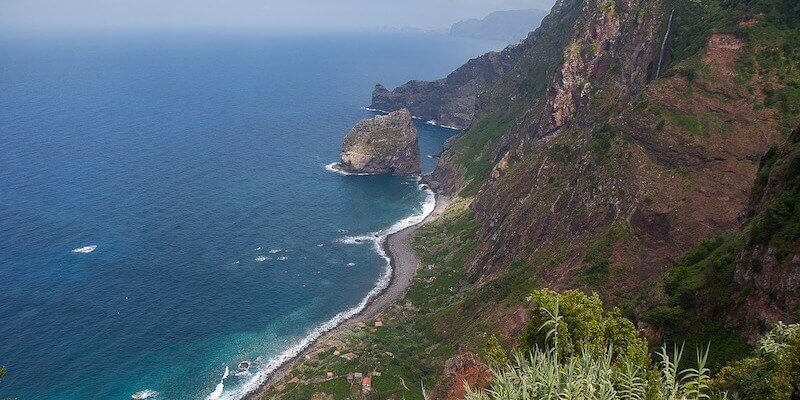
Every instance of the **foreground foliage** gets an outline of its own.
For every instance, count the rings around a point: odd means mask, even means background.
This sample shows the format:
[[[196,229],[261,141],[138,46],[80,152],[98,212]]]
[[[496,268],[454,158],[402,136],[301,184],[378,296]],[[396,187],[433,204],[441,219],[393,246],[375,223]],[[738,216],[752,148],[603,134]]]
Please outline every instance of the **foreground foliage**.
[[[711,344],[696,351],[695,360],[685,360],[683,346],[662,346],[655,356],[657,362],[651,363],[644,344],[636,334],[631,322],[614,312],[604,314],[598,296],[588,296],[576,291],[569,291],[561,294],[549,291],[536,291],[532,297],[537,305],[532,312],[535,316],[528,329],[527,342],[531,347],[515,353],[514,361],[492,369],[494,380],[489,389],[468,392],[467,400],[559,399],[633,400],[758,399],[792,400],[800,397],[800,325],[779,324],[759,340],[754,356],[734,363],[725,368],[713,379],[707,365]]]
[[[715,388],[738,394],[737,398],[746,399],[761,399],[790,400],[800,398],[800,324],[786,325],[779,323],[769,332],[762,337],[757,343],[754,356],[733,363],[722,370],[718,375],[713,384]]]

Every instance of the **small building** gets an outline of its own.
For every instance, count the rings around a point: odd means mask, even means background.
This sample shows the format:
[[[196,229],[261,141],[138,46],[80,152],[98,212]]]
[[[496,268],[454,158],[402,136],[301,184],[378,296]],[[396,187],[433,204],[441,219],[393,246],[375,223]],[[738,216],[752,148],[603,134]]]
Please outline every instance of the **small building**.
[[[329,370],[326,374],[326,376],[329,380],[330,379],[334,377],[334,372],[330,371]]]
[[[364,377],[362,381],[362,393],[366,393],[372,390],[371,383],[371,377]]]
[[[363,373],[359,372],[355,372],[353,375],[354,379],[359,379],[360,381],[363,377]]]
[[[374,324],[375,327],[381,327],[383,326],[382,321],[378,320],[376,320]]]

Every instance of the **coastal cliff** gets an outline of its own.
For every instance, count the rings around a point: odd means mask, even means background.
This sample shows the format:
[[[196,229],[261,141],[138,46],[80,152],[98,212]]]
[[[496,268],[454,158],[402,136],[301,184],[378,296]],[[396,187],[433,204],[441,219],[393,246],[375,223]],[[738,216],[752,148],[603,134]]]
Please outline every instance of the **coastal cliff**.
[[[713,347],[707,363],[714,373],[730,362],[746,357],[754,341],[778,321],[793,323],[798,317],[798,266],[800,243],[797,145],[800,108],[800,22],[797,2],[782,0],[743,2],[668,0],[558,0],[540,28],[518,45],[476,58],[440,82],[413,81],[394,90],[377,86],[372,107],[389,110],[406,106],[417,116],[467,128],[447,145],[433,174],[426,178],[430,186],[453,199],[440,219],[420,228],[413,242],[423,265],[405,300],[382,312],[380,327],[359,329],[333,345],[338,351],[353,350],[357,361],[319,357],[324,368],[374,369],[365,398],[418,397],[420,391],[400,382],[421,379],[425,387],[437,387],[435,398],[463,398],[462,382],[484,386],[482,361],[490,365],[524,344],[526,331],[538,332],[541,325],[532,325],[532,310],[540,306],[528,296],[535,289],[592,293],[616,317],[628,319],[653,346],[671,342]],[[322,388],[305,382],[301,389],[311,393]],[[395,383],[376,390],[377,380]],[[314,370],[300,368],[298,377]]]
[[[561,29],[571,25],[577,14],[576,2],[569,1],[559,1],[548,16],[543,19],[539,28],[518,44],[509,46],[498,52],[491,52],[472,59],[446,77],[435,81],[423,81],[413,80],[390,91],[380,83],[374,88],[370,108],[389,111],[407,108],[416,116],[427,121],[434,121],[438,124],[463,129],[470,127],[480,109],[486,113],[487,108],[480,96],[490,97],[492,93],[481,93],[492,88],[494,83],[502,78],[506,83],[494,86],[517,85],[522,89],[521,95],[511,98],[504,98],[509,102],[524,104],[544,86],[538,80],[552,73],[561,57],[560,49],[566,38]]]
[[[346,136],[343,143],[339,166],[344,172],[357,173],[406,175],[420,173],[420,156],[417,130],[413,123],[412,115],[406,108],[391,113],[360,121]]]

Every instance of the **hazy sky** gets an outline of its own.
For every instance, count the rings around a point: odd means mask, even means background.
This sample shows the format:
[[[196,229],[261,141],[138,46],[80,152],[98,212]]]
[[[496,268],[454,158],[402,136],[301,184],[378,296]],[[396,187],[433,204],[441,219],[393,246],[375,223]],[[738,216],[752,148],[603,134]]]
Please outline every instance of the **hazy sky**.
[[[549,9],[555,0],[293,0],[0,0],[0,28],[13,29],[115,28],[128,29],[151,28],[169,28],[180,29],[198,27],[254,28],[341,28],[360,29],[390,26],[429,29],[445,28],[457,20],[482,16],[492,11],[529,8]]]

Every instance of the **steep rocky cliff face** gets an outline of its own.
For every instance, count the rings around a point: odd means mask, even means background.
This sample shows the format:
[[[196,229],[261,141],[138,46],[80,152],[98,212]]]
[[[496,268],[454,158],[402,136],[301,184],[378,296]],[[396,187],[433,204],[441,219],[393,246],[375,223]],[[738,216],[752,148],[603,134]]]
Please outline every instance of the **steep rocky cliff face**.
[[[378,84],[373,92],[371,108],[388,111],[407,108],[417,117],[464,130],[471,125],[479,108],[488,112],[488,107],[478,105],[480,92],[489,88],[502,77],[509,77],[508,82],[502,85],[518,85],[520,90],[529,96],[519,96],[513,99],[520,107],[541,84],[529,85],[548,74],[547,70],[555,68],[560,57],[560,42],[565,39],[560,27],[571,25],[576,15],[576,0],[559,0],[549,15],[542,20],[541,26],[519,44],[510,46],[499,52],[491,52],[471,60],[446,77],[436,81],[411,81],[390,91],[382,85]],[[506,102],[512,99],[504,97]]]
[[[514,269],[526,270],[542,285],[554,288],[576,287],[598,291],[613,304],[621,302],[661,277],[666,269],[702,240],[739,227],[738,216],[747,203],[762,154],[783,137],[782,127],[793,118],[784,105],[776,107],[774,91],[795,92],[797,64],[794,45],[766,40],[766,17],[757,4],[727,6],[710,17],[697,3],[678,1],[663,2],[586,0],[558,3],[562,10],[577,9],[577,17],[561,20],[561,33],[568,32],[557,67],[547,78],[544,90],[524,92],[514,73],[502,75],[481,92],[475,124],[446,151],[432,181],[446,192],[474,198],[471,208],[478,223],[477,248],[468,261],[468,281],[484,285]],[[661,79],[652,80],[672,7],[676,16]],[[770,280],[742,272],[737,279],[761,282],[775,291],[785,271],[769,270]],[[523,70],[528,62],[522,58],[509,71]],[[783,65],[764,54],[780,52]],[[797,37],[797,27],[790,24],[788,38]],[[760,293],[756,298],[776,298],[780,295]],[[526,107],[516,107],[518,98],[526,98]],[[703,26],[703,20],[713,20],[715,26]]]
[[[369,173],[376,174],[389,173],[397,175],[415,174],[420,172],[420,160],[418,140],[418,133],[413,123],[411,114],[406,108],[386,115],[380,115],[373,118],[361,121],[351,130],[345,138],[343,143],[339,166],[342,170],[352,173]]]
[[[800,310],[800,128],[798,128],[782,146],[770,150],[762,160],[754,189],[747,207],[742,216],[744,221],[742,249],[737,252],[734,279],[739,286],[738,290],[743,299],[742,312],[730,311],[730,321],[742,327],[751,338],[768,326],[778,321],[794,322],[800,317],[795,311]]]
[[[391,91],[378,83],[372,94],[372,104],[368,107],[380,110],[392,111],[407,107],[418,118],[461,129],[467,128],[473,119],[476,105],[478,88],[495,79],[501,71],[510,64],[513,51],[498,53],[490,53],[471,60],[466,64],[443,79],[431,82],[425,81],[411,81]]]

